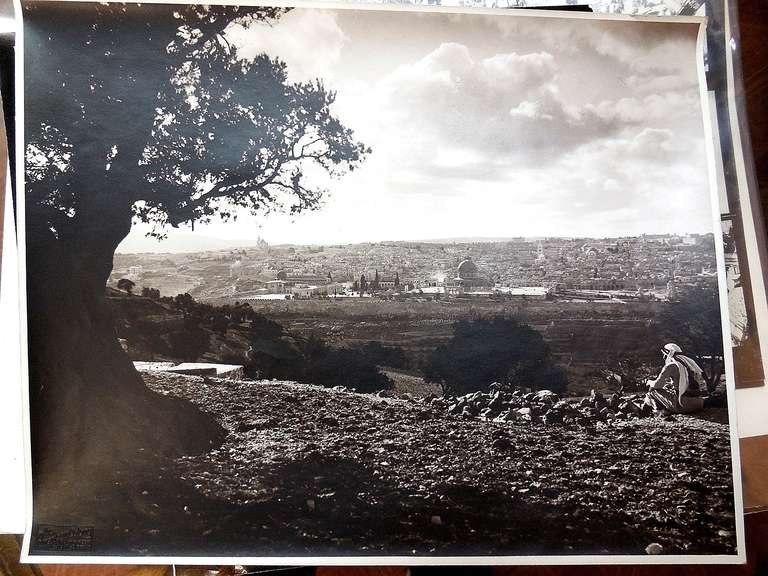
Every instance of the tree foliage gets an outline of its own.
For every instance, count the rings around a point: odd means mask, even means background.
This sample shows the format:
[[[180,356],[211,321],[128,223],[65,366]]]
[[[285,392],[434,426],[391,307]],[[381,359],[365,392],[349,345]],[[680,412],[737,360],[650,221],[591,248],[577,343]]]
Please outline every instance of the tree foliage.
[[[184,322],[183,329],[172,332],[168,334],[169,346],[169,351],[172,356],[183,359],[184,361],[191,362],[199,361],[201,356],[208,351],[210,344],[210,333],[193,320],[188,318]]]
[[[601,372],[610,387],[621,393],[628,392],[644,391],[646,381],[653,376],[653,371],[659,367],[631,352],[625,352],[620,354],[611,354],[607,356],[605,366]]]
[[[723,372],[723,336],[719,294],[716,288],[704,288],[690,287],[681,292],[676,300],[661,308],[655,320],[658,326],[659,340],[659,348],[669,341],[680,345],[685,354],[695,359],[707,371],[708,387],[713,390]]]
[[[148,287],[142,287],[141,293],[142,297],[148,298],[156,300],[160,299],[161,295],[159,289]]]
[[[117,289],[123,290],[129,294],[131,294],[136,284],[131,280],[127,278],[121,278],[117,283]]]
[[[603,353],[601,366],[598,372],[604,379],[608,388],[621,393],[646,390],[646,381],[658,373],[659,365],[659,350],[661,345],[650,323],[645,323],[640,330],[614,337],[607,337],[601,346]]]
[[[306,382],[331,387],[339,385],[361,392],[373,392],[392,388],[392,381],[380,371],[378,366],[367,358],[358,350],[331,347],[319,338],[309,337],[302,347],[303,359],[297,379]]]
[[[370,341],[360,348],[360,353],[370,362],[377,365],[386,366],[396,368],[404,368],[406,365],[406,359],[404,350],[400,347],[396,346],[384,346],[378,341]]]
[[[567,384],[565,373],[553,362],[547,345],[542,336],[532,328],[513,319],[503,318],[462,320],[455,324],[452,338],[448,343],[440,346],[433,352],[425,372],[425,380],[441,384],[445,394],[460,394],[480,390],[487,390],[493,382],[537,389],[564,390]]]
[[[379,370],[379,364],[396,364],[402,362],[402,350],[391,347],[383,347],[379,342],[371,343],[361,349],[349,349],[332,347],[319,337],[302,338],[287,332],[281,324],[253,310],[247,302],[216,306],[196,301],[190,294],[186,293],[171,297],[161,297],[156,300],[184,314],[183,328],[168,333],[169,349],[165,350],[162,341],[151,334],[151,323],[140,324],[141,336],[152,346],[160,346],[151,353],[166,354],[189,361],[198,360],[204,353],[220,361],[244,365],[249,376],[255,378],[274,378],[292,380],[329,387],[340,385],[363,392],[372,392],[393,387],[391,380]],[[211,336],[227,337],[234,328],[247,337],[250,347],[242,355],[215,357],[218,353],[211,343]]]
[[[226,30],[233,24],[256,27],[272,25],[286,10],[277,8],[110,4],[83,4],[80,10],[26,2],[27,30],[26,132],[29,136],[26,151],[29,211],[33,228],[61,239],[103,229],[112,217],[129,214],[154,225],[153,234],[162,238],[164,227],[233,217],[237,208],[258,212],[283,209],[293,213],[317,208],[323,193],[321,174],[334,176],[354,168],[368,151],[330,111],[336,95],[319,80],[301,83],[290,82],[284,62],[263,54],[246,61],[230,43]]]

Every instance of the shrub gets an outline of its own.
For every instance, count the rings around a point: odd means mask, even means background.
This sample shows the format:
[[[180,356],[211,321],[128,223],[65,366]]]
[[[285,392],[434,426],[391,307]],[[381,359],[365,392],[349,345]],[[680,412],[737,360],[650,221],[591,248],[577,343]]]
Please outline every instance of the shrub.
[[[361,353],[370,363],[383,366],[387,366],[395,368],[404,368],[406,364],[405,354],[402,348],[394,346],[383,346],[379,341],[371,341],[361,348]]]
[[[171,355],[191,362],[197,361],[201,355],[207,351],[210,343],[210,333],[201,327],[193,320],[187,319],[184,323],[184,330],[171,332],[168,336]]]
[[[309,383],[330,387],[339,385],[354,389],[359,392],[372,392],[393,387],[391,380],[379,370],[378,366],[358,351],[341,348],[331,348],[318,338],[312,336],[306,342],[303,348],[304,356],[304,364],[301,377],[297,378]]]
[[[490,319],[461,320],[454,325],[453,336],[447,344],[439,346],[432,354],[425,370],[425,381],[441,384],[444,394],[461,394],[479,390],[487,390],[492,382],[501,382],[536,389],[564,390],[567,385],[567,379],[563,370],[553,363],[548,347],[541,335],[532,328],[513,319],[499,317]]]

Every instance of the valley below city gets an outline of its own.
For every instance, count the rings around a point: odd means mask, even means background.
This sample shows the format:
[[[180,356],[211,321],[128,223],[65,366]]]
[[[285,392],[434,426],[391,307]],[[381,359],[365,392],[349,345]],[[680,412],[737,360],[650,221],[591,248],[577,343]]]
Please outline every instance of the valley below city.
[[[698,353],[719,356],[720,336],[712,236],[655,236],[597,239],[516,239],[489,241],[390,242],[329,246],[271,246],[261,239],[256,246],[207,252],[116,254],[110,285],[126,282],[146,302],[125,301],[125,291],[113,290],[110,301],[117,307],[118,331],[134,361],[175,360],[166,340],[188,323],[187,312],[173,300],[184,296],[198,305],[218,309],[216,329],[209,330],[211,344],[191,351],[184,360],[246,364],[248,352],[294,356],[296,339],[313,339],[335,349],[358,351],[374,346],[378,354],[371,360],[408,391],[434,389],[422,379],[431,354],[451,339],[456,321],[498,318],[513,319],[534,328],[546,341],[552,359],[566,371],[570,393],[580,394],[616,384],[609,376],[628,355],[636,366],[655,362],[664,337],[675,338],[676,316],[668,312],[686,293],[705,302],[690,302],[688,306],[706,305],[698,324],[708,329],[706,348]],[[250,313],[280,325],[282,353],[260,336],[256,347],[249,333]],[[251,370],[251,376],[272,377],[287,376],[262,363]],[[355,383],[337,382],[355,389]]]

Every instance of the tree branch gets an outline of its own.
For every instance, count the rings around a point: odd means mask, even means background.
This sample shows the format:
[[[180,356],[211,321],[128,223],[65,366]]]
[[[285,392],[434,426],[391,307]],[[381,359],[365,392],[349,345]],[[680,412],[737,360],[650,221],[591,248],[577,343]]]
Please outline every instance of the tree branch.
[[[215,199],[229,196],[234,192],[266,192],[266,187],[272,184],[280,184],[276,180],[284,163],[284,160],[279,160],[273,170],[271,175],[259,183],[257,177],[237,177],[231,176],[224,179],[218,183],[210,190],[187,204],[182,218],[177,218],[177,223],[181,223],[194,216],[194,210],[203,206]]]

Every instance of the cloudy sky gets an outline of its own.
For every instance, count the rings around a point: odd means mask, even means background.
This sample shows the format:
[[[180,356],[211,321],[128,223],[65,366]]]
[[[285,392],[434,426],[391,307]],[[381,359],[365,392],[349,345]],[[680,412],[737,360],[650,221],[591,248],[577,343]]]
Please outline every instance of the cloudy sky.
[[[294,9],[274,25],[232,26],[227,34],[243,59],[264,52],[286,61],[291,81],[321,78],[338,93],[334,111],[373,152],[359,170],[331,182],[330,193],[320,211],[294,216],[254,217],[242,213],[237,222],[196,227],[195,235],[242,241],[259,234],[271,243],[329,243],[458,237],[563,236],[612,236],[657,233],[710,232],[712,225],[696,64],[696,25],[432,13]],[[156,241],[142,238],[145,229],[137,225],[120,251],[163,249]]]

